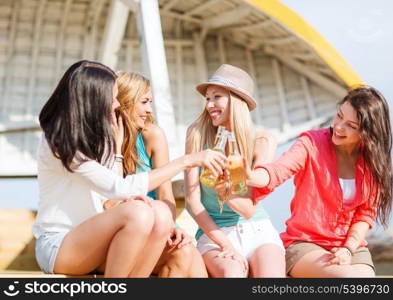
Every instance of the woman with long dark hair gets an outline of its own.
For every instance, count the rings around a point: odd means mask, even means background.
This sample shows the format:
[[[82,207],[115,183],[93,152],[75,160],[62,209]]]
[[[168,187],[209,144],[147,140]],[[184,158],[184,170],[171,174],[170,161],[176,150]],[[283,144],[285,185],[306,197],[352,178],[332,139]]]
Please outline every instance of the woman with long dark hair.
[[[293,277],[375,277],[375,270],[365,237],[369,229],[373,226],[377,218],[382,225],[387,225],[392,204],[392,194],[393,180],[391,156],[392,137],[388,105],[382,94],[374,88],[366,86],[360,86],[350,90],[340,103],[331,128],[309,131],[301,134],[292,147],[275,162],[254,167],[254,171],[248,171],[249,184],[256,187],[254,191],[254,199],[261,199],[290,177],[294,175],[295,193],[291,203],[291,216],[286,223],[286,231],[281,234],[286,250],[287,273]]]
[[[205,166],[209,168],[216,174],[221,174],[226,158],[222,155],[208,151],[181,157],[156,170],[123,177],[115,173],[121,173],[122,165],[121,146],[123,142],[124,131],[121,118],[116,119],[116,110],[119,106],[118,99],[117,76],[111,69],[97,62],[81,61],[72,65],[66,72],[40,113],[39,120],[44,133],[38,154],[38,179],[40,195],[37,218],[32,230],[36,238],[36,258],[42,270],[47,273],[59,273],[81,275],[97,270],[104,271],[106,277],[148,277],[161,254],[173,224],[171,212],[165,204],[160,201],[153,201],[146,194],[188,167]],[[106,199],[113,199],[117,204],[104,211],[103,204]]]

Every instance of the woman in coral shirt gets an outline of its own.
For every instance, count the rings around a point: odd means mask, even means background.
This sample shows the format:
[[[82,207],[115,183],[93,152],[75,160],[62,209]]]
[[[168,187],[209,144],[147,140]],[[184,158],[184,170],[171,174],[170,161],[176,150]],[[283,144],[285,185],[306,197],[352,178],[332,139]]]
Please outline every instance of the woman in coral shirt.
[[[391,155],[392,139],[388,105],[383,96],[375,88],[364,86],[351,89],[340,103],[333,121],[333,127],[305,132],[298,138],[292,147],[273,163],[256,166],[252,172],[248,170],[249,185],[255,186],[254,193],[254,200],[259,200],[270,193],[287,179],[294,175],[295,193],[290,205],[291,216],[286,223],[286,231],[281,234],[286,250],[287,274],[293,277],[375,277],[375,270],[365,237],[377,218],[382,225],[387,225],[392,204],[392,193],[393,181]]]

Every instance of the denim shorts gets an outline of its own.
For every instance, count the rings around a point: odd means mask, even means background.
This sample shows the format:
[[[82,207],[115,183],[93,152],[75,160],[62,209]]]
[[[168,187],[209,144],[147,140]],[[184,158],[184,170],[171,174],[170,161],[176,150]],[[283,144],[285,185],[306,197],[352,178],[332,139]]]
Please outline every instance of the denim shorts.
[[[68,232],[66,231],[64,232],[46,232],[39,237],[36,241],[35,252],[37,262],[41,270],[45,273],[49,274],[53,274],[54,265],[58,251],[63,240],[65,236]]]

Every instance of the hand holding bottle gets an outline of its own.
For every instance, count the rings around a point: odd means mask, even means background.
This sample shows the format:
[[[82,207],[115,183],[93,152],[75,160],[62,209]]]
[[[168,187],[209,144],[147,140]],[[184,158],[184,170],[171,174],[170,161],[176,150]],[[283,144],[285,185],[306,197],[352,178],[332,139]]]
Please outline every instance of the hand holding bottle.
[[[225,148],[227,140],[227,136],[225,128],[223,126],[219,126],[215,139],[214,144],[213,150],[214,152],[222,154],[226,159],[225,152]],[[219,173],[214,173],[209,170],[211,170],[209,167],[208,169],[204,169],[200,177],[200,182],[205,185],[208,186],[213,187],[217,184],[218,176],[223,174],[222,171]]]
[[[223,174],[223,171],[226,167],[227,161],[227,157],[223,154],[219,152],[209,149],[206,150],[189,154],[188,157],[188,167],[201,167],[209,169],[215,177],[217,177]]]
[[[230,153],[228,157],[228,163],[230,175],[231,187],[231,194],[243,194],[247,192],[246,177],[245,164],[245,160],[241,154],[234,134],[233,132],[228,132],[228,137],[229,147]]]

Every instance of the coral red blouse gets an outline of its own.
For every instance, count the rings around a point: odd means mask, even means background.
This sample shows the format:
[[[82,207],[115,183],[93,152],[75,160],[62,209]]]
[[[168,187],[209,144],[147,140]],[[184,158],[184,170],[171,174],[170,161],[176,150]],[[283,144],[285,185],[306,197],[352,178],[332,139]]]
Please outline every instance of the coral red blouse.
[[[371,190],[369,186],[371,175],[365,165],[363,158],[360,152],[356,166],[356,192],[354,201],[347,205],[343,206],[343,197],[338,175],[335,150],[331,138],[330,127],[318,130],[313,130],[302,133],[290,149],[286,152],[275,162],[255,167],[266,169],[270,176],[270,183],[265,188],[254,188],[253,195],[255,201],[261,200],[290,177],[294,176],[295,194],[290,204],[291,216],[286,222],[286,231],[280,234],[286,248],[296,241],[303,241],[315,243],[329,250],[334,247],[341,246],[345,243],[350,225],[360,221],[367,222],[371,228],[374,224],[377,211],[376,201],[377,193],[375,188]],[[367,245],[367,241],[362,241],[361,246]]]

